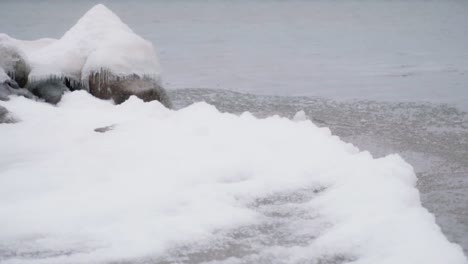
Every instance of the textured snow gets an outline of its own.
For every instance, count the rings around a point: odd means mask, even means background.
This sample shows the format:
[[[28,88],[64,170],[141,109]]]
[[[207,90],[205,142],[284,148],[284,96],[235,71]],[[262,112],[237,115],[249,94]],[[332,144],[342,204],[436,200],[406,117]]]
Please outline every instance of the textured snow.
[[[158,102],[144,103],[135,97],[117,106],[80,91],[66,94],[57,107],[19,97],[1,103],[16,115],[21,123],[0,125],[0,144],[0,260],[4,263],[90,263],[150,257],[157,260],[173,247],[210,240],[221,230],[232,230],[261,223],[267,217],[259,212],[259,204],[267,204],[268,197],[281,193],[310,192],[312,198],[302,202],[300,207],[306,217],[295,223],[290,235],[309,237],[295,246],[278,246],[267,249],[278,263],[301,263],[338,255],[355,264],[397,263],[402,264],[427,263],[467,264],[460,247],[447,241],[436,224],[434,218],[421,204],[413,168],[397,155],[375,158],[368,152],[362,151],[332,135],[329,129],[317,127],[300,112],[294,121],[276,116],[259,120],[247,112],[239,116],[220,112],[207,103],[197,103],[177,111],[168,110]],[[214,262],[239,263],[243,261],[231,258]],[[105,133],[97,133],[96,128],[113,127]],[[286,203],[295,206],[290,199]]]
[[[141,77],[149,77],[159,82],[160,76],[160,66],[152,44],[137,35],[112,12],[101,3],[92,8],[69,30],[59,40],[49,39],[41,39],[33,41],[23,41],[12,38],[5,34],[0,35],[0,46],[7,46],[25,60],[31,69],[29,76],[29,81],[36,81],[56,77],[67,77],[74,81],[82,81],[86,86],[90,74],[104,70],[112,73],[116,76],[124,76],[137,75]],[[9,73],[11,67],[7,68],[14,60],[10,58],[2,58],[1,66]]]

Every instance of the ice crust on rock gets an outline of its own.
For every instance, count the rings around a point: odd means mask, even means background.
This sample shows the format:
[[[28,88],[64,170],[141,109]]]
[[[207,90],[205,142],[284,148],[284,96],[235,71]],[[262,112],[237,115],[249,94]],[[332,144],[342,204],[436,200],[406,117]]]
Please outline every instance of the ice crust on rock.
[[[47,79],[50,75],[68,77],[76,81],[82,81],[85,86],[89,77],[93,72],[104,70],[111,71],[114,75],[124,77],[130,75],[149,76],[158,81],[160,73],[160,68],[156,54],[151,43],[138,36],[111,11],[102,4],[98,4],[88,11],[71,29],[66,32],[62,38],[48,45],[31,55],[32,71],[29,78],[36,80]]]
[[[161,72],[157,56],[152,44],[136,34],[111,11],[102,4],[98,4],[92,8],[69,30],[59,39],[41,39],[33,41],[24,41],[15,39],[5,34],[0,34],[0,81],[6,79],[5,72],[22,87],[26,86],[41,97],[44,91],[45,100],[54,103],[58,102],[55,95],[62,92],[62,87],[52,85],[58,80],[72,90],[85,89],[101,99],[115,99],[112,93],[122,93],[126,95],[125,100],[131,95],[135,95],[146,101],[159,100],[165,105],[170,107],[170,103],[161,84],[160,76]],[[130,89],[118,85],[124,81],[137,82],[143,85],[133,85]],[[49,93],[55,94],[51,100]],[[123,88],[115,91],[113,87]],[[41,89],[36,90],[38,84]],[[44,89],[46,85],[50,86]]]
[[[10,78],[18,82],[23,87],[26,85],[34,60],[31,59],[36,52],[56,41],[55,39],[45,38],[32,41],[19,40],[11,37],[4,33],[0,33],[0,82]],[[19,82],[18,79],[22,79]]]
[[[82,90],[66,94],[57,107],[15,96],[2,104],[22,119],[21,123],[0,126],[0,144],[0,260],[4,263],[103,263],[119,262],[153,263],[179,245],[201,244],[205,241],[213,241],[213,247],[234,237],[218,232],[258,225],[272,217],[261,213],[255,204],[264,204],[274,211],[279,200],[285,206],[299,207],[303,218],[293,219],[282,213],[283,221],[295,223],[282,239],[309,237],[293,245],[269,246],[269,240],[258,251],[234,258],[214,259],[212,263],[260,263],[256,261],[249,261],[249,257],[268,255],[271,263],[297,263],[412,264],[467,263],[460,247],[446,240],[432,215],[421,205],[413,168],[396,154],[376,159],[370,154],[342,141],[326,128],[319,128],[307,119],[299,122],[278,117],[258,119],[247,113],[239,116],[220,112],[207,103],[198,103],[177,111],[166,109],[158,102],[144,103],[135,96],[118,106],[95,98]],[[321,191],[312,194],[311,198],[294,203],[294,194],[308,189]],[[96,133],[95,129],[106,127],[112,124],[117,126],[106,133]],[[336,262],[321,261],[328,256],[336,256]],[[278,193],[291,195],[276,199]]]

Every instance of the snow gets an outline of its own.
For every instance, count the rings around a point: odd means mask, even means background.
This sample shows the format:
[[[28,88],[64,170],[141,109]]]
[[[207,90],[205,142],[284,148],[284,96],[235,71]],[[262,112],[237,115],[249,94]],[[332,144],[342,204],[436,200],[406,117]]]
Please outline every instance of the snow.
[[[304,121],[308,119],[307,115],[306,114],[302,109],[301,111],[299,111],[294,115],[293,120],[296,121]]]
[[[236,115],[219,112],[216,108],[205,103],[197,103],[177,111],[167,109],[156,101],[145,103],[134,97],[120,105],[97,99],[82,91],[65,94],[58,107],[15,96],[3,104],[22,122],[0,126],[0,147],[0,258],[5,263],[79,263],[102,262],[146,257],[157,258],[166,254],[169,249],[189,243],[200,243],[217,237],[218,230],[229,230],[259,224],[267,218],[256,205],[269,197],[284,193],[296,193],[302,190],[312,194],[310,198],[296,205],[289,200],[286,205],[299,206],[307,217],[295,223],[290,232],[292,236],[311,235],[308,239],[294,246],[269,247],[265,249],[279,262],[293,263],[333,256],[345,256],[355,264],[396,263],[402,264],[425,263],[467,263],[460,247],[447,241],[436,224],[434,218],[421,204],[413,168],[396,154],[377,159],[332,135],[328,128],[319,128],[308,120],[304,112],[299,112],[294,121],[276,116],[260,120],[247,113]],[[240,263],[242,259],[228,258],[217,263]],[[113,127],[104,133],[97,133],[96,128]]]
[[[29,77],[30,82],[38,81],[46,79],[67,77],[76,82],[81,82],[87,86],[90,74],[104,71],[113,73],[113,77],[124,77],[134,75],[151,78],[158,82],[160,78],[160,66],[153,45],[136,34],[111,11],[102,4],[98,4],[92,8],[69,30],[59,40],[49,39],[41,39],[34,41],[23,41],[12,38],[5,34],[0,35],[0,45],[9,45],[26,61],[31,70]],[[3,59],[3,61],[12,63],[13,59]],[[2,62],[1,66],[8,72],[10,69],[5,67]]]

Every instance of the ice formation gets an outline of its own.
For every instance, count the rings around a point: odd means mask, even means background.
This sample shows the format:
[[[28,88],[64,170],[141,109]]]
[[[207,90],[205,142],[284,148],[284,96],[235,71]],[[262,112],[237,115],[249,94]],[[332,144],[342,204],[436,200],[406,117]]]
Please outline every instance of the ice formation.
[[[421,204],[412,167],[395,154],[377,159],[332,135],[329,129],[317,127],[300,113],[295,121],[277,117],[258,119],[246,112],[240,116],[218,112],[214,107],[204,103],[199,103],[177,111],[167,109],[158,102],[145,103],[134,97],[117,106],[95,98],[82,90],[66,94],[57,107],[16,96],[2,104],[17,115],[21,123],[0,125],[0,143],[0,260],[4,263],[157,263],[199,263],[194,259],[177,259],[171,252],[184,249],[198,257],[214,257],[208,263],[295,263],[410,264],[467,263],[460,247],[447,241],[432,216]],[[246,236],[244,244],[228,252],[233,254],[229,258],[207,253],[236,242]],[[273,217],[289,228],[274,237]],[[260,228],[272,236],[272,240],[255,236]]]
[[[42,39],[34,41],[23,41],[12,38],[4,34],[0,35],[0,68],[22,87],[27,86],[29,90],[35,91],[45,98],[52,97],[51,102],[55,103],[59,102],[54,99],[55,93],[61,95],[64,89],[76,90],[84,88],[99,98],[106,99],[114,98],[114,94],[119,93],[125,95],[125,100],[131,95],[136,95],[147,101],[156,99],[169,106],[170,104],[160,81],[160,66],[152,44],[137,35],[112,12],[102,4],[98,4],[91,9],[69,30],[59,40],[49,39]],[[130,82],[135,81],[138,85],[133,84],[131,89],[121,86],[122,81]],[[5,80],[5,74],[0,73],[0,78]]]
[[[141,76],[150,76],[155,79],[159,78],[160,70],[157,58],[151,43],[138,36],[112,12],[100,3],[90,10],[59,40],[50,44],[31,55],[32,70],[30,76],[31,80],[39,80],[50,77],[50,75],[68,77],[76,81],[86,83],[90,75],[103,69],[107,70],[118,76],[128,76],[134,74]]]

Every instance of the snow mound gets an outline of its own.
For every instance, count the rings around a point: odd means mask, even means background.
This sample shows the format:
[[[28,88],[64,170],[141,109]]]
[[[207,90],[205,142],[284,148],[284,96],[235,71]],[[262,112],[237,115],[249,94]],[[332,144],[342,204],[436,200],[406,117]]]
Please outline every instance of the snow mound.
[[[2,103],[23,122],[0,125],[0,145],[0,260],[4,263],[106,263],[114,261],[146,263],[194,263],[203,258],[213,263],[327,263],[384,264],[388,263],[411,264],[467,263],[460,247],[447,241],[436,224],[433,216],[421,206],[413,168],[396,155],[377,159],[332,135],[328,128],[319,128],[299,114],[295,121],[277,117],[257,119],[247,112],[239,116],[218,112],[214,107],[204,103],[199,103],[177,111],[168,110],[156,101],[145,103],[135,97],[117,106],[81,91],[66,94],[57,107],[17,97]],[[283,233],[276,234],[277,226],[270,224],[273,218],[286,228]],[[247,242],[231,250],[228,246],[242,239]],[[225,255],[208,253],[221,251],[226,246]]]
[[[0,50],[8,48],[9,52],[3,52],[0,56],[0,67],[7,73],[14,72],[12,64],[20,59],[26,63],[28,67],[29,82],[36,82],[56,78],[67,78],[72,83],[87,87],[90,75],[104,71],[112,73],[108,78],[124,78],[130,76],[136,76],[148,78],[160,82],[160,68],[157,56],[151,43],[137,35],[111,11],[102,4],[98,4],[91,9],[68,31],[59,40],[49,39],[42,39],[34,41],[23,41],[12,38],[4,34],[0,34]]]

